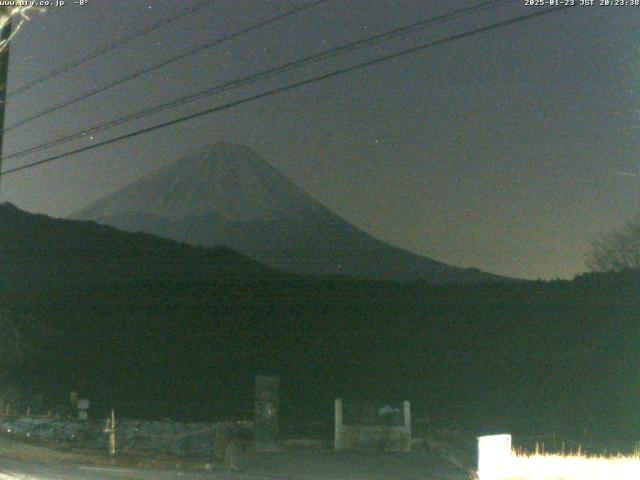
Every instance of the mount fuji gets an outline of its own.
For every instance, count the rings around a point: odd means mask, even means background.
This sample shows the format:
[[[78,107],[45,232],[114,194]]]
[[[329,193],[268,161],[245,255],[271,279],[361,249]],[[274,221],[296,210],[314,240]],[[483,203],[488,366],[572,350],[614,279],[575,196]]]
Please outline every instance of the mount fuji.
[[[366,279],[404,281],[423,280],[430,283],[479,283],[507,279],[477,270],[454,267],[410,252],[381,241],[360,230],[326,208],[248,148],[220,141],[152,173],[74,214],[73,219],[90,220],[132,232],[145,232],[195,245],[208,246],[224,245],[266,265],[295,273],[319,275],[343,275]]]

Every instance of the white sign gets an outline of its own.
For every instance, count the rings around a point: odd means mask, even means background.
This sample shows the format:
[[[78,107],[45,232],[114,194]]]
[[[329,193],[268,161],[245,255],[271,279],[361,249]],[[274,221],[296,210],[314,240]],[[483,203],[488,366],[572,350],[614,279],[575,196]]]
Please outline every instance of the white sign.
[[[480,480],[493,480],[499,478],[501,473],[509,471],[511,460],[512,462],[512,443],[510,434],[484,436],[478,438],[478,476]]]

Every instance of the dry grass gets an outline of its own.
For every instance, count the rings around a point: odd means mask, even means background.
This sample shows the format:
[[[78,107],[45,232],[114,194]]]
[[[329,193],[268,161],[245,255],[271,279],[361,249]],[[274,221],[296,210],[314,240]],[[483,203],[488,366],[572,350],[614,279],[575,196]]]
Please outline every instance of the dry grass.
[[[486,475],[481,473],[480,480],[636,480],[640,479],[640,455],[622,456],[589,456],[582,454],[561,455],[557,454],[535,454],[513,453],[509,461],[498,466]]]

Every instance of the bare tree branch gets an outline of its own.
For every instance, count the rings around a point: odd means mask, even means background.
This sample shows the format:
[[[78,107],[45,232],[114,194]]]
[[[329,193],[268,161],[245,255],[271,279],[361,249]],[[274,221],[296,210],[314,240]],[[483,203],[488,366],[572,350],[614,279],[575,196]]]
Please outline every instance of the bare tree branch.
[[[640,215],[617,231],[603,235],[598,239],[593,242],[592,249],[587,260],[587,267],[595,271],[606,272],[612,271],[617,272],[635,270],[640,271]]]

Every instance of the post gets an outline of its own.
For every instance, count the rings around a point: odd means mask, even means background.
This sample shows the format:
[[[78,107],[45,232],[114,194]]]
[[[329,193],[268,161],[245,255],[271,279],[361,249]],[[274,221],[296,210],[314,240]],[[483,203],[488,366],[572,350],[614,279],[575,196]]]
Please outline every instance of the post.
[[[403,401],[403,407],[404,425],[407,432],[411,435],[411,415],[410,402],[408,401]]]
[[[9,60],[9,54],[10,48],[8,42],[4,49],[0,53],[0,173],[2,170],[3,148],[4,121],[7,92],[7,87]],[[0,33],[0,40],[9,40],[11,33],[11,18]],[[0,7],[0,16],[4,16],[9,14],[9,7]],[[1,191],[1,183],[2,177],[0,174],[0,193]]]
[[[406,451],[411,451],[412,445],[412,439],[411,416],[411,410],[410,401],[403,401],[404,427],[406,433],[407,443],[403,449]]]
[[[115,430],[116,426],[115,419],[115,414],[114,410],[111,410],[111,416],[109,428],[109,455],[115,455],[116,449],[116,441]]]
[[[267,376],[257,375],[255,381],[255,429],[256,445],[258,449],[272,449],[277,448],[278,439],[279,394],[278,396],[279,384],[279,378],[276,376]]]
[[[342,441],[343,437],[343,403],[342,399],[335,399],[335,419],[334,442],[334,450],[338,451],[343,449],[343,445]]]

